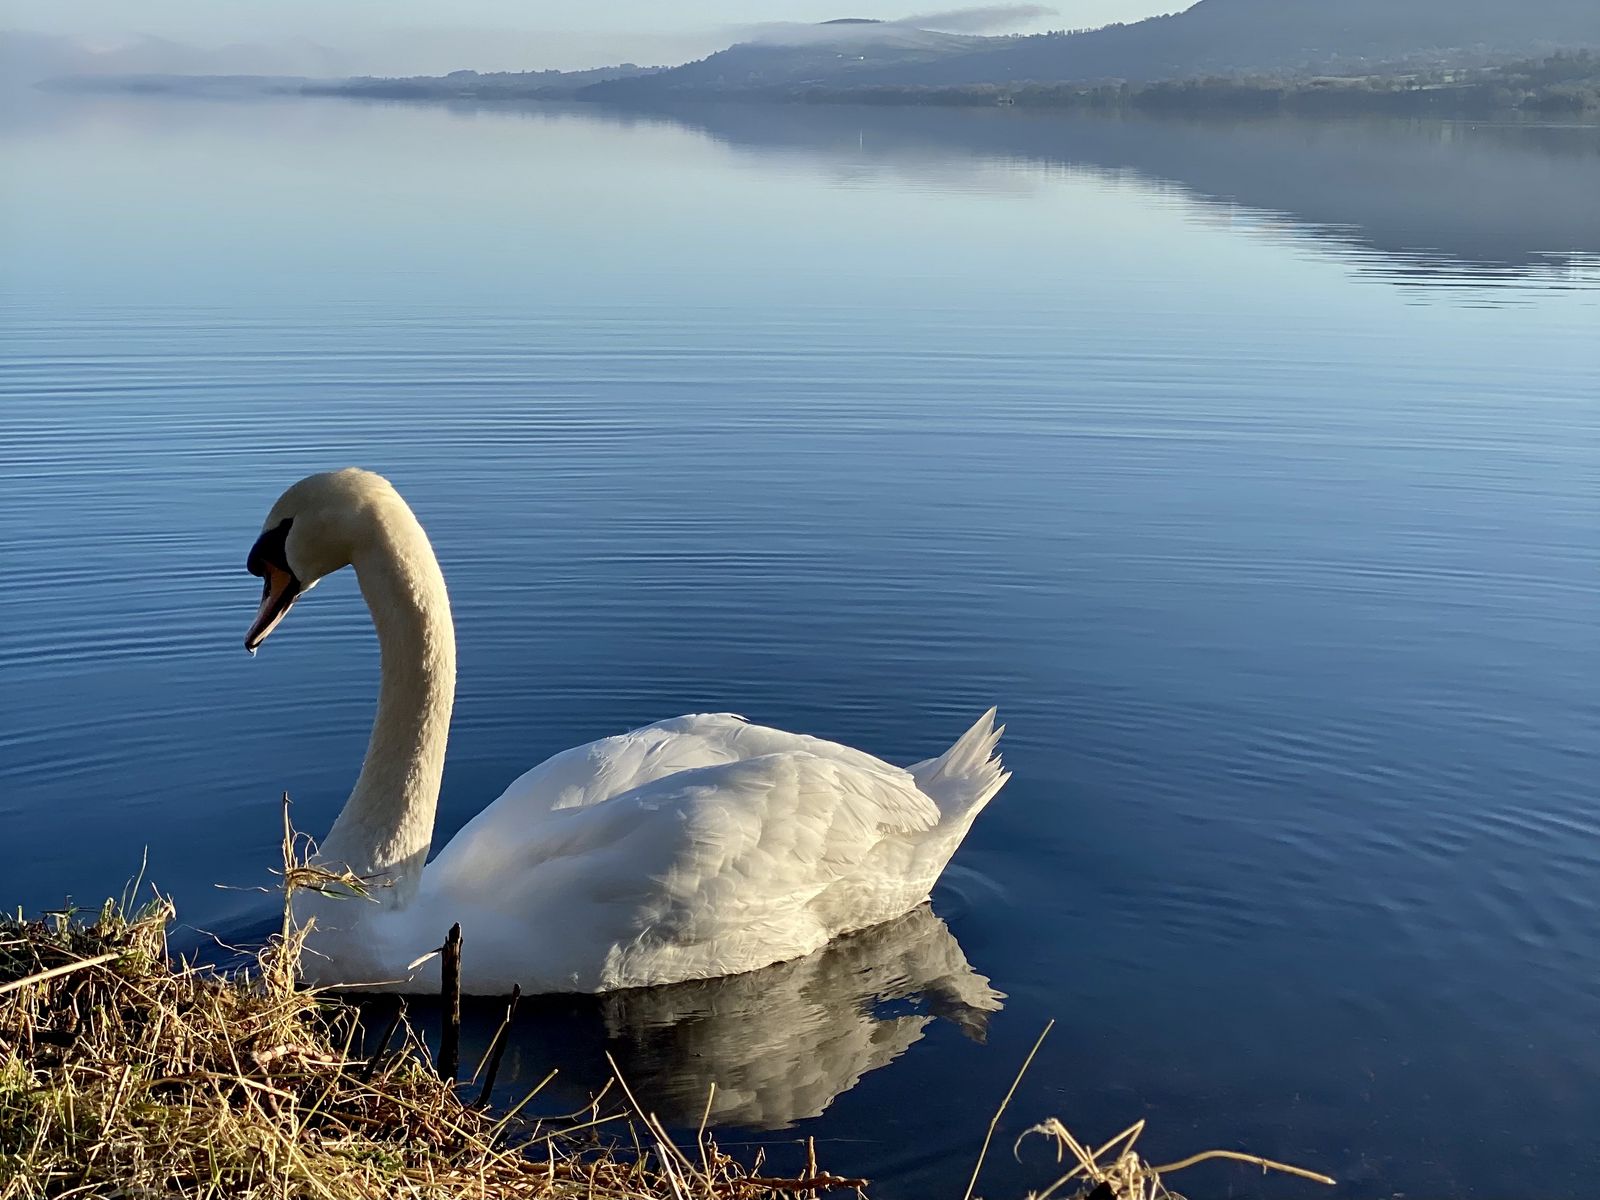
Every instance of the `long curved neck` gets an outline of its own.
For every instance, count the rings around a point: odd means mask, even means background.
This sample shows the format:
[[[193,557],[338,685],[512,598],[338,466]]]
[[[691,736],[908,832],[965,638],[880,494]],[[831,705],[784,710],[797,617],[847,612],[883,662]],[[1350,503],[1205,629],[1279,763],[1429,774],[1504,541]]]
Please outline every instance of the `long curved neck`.
[[[353,564],[376,629],[381,655],[381,680],[376,714],[366,757],[357,784],[318,852],[323,862],[344,864],[361,876],[383,876],[372,895],[387,908],[403,907],[414,896],[430,848],[454,695],[456,656],[454,631],[444,579],[425,533],[407,506],[401,501],[374,511],[375,533],[353,557]]]

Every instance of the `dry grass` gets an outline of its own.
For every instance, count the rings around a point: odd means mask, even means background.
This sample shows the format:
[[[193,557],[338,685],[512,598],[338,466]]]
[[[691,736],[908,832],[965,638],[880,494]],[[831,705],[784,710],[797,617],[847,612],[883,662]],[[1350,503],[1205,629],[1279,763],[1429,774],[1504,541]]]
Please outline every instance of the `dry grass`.
[[[360,1053],[355,1009],[295,985],[301,936],[288,919],[262,952],[254,969],[226,976],[168,960],[167,931],[174,910],[160,898],[136,911],[111,901],[96,914],[55,913],[38,920],[0,917],[0,1200],[80,1197],[354,1200],[399,1197],[451,1200],[581,1196],[589,1200],[701,1200],[860,1185],[810,1170],[803,1179],[766,1179],[720,1152],[702,1132],[692,1149],[681,1149],[637,1106],[608,1114],[595,1107],[554,1123],[493,1114],[467,1102],[432,1068],[420,1039],[402,1020],[372,1053]],[[360,888],[358,882],[309,869],[286,828],[285,882],[291,886]]]
[[[1076,1164],[1042,1191],[1029,1193],[1028,1200],[1052,1200],[1066,1194],[1077,1200],[1185,1200],[1167,1187],[1162,1177],[1210,1160],[1234,1161],[1332,1186],[1337,1180],[1319,1173],[1239,1151],[1208,1150],[1175,1162],[1156,1166],[1143,1161],[1133,1150],[1146,1126],[1142,1119],[1096,1148],[1082,1142],[1058,1119],[1053,1117],[1025,1131],[1013,1148],[1014,1155],[1024,1139],[1038,1134],[1054,1141],[1058,1164],[1070,1156]],[[991,1121],[963,1200],[971,1200],[996,1128],[1018,1086],[1054,1025],[1053,1019],[1043,1028]],[[1075,1182],[1078,1186],[1069,1194],[1063,1190]]]
[[[1312,1171],[1237,1151],[1219,1150],[1206,1151],[1172,1163],[1156,1166],[1143,1161],[1133,1150],[1146,1124],[1140,1120],[1099,1147],[1091,1148],[1070,1132],[1059,1120],[1052,1118],[1026,1131],[1023,1136],[1042,1135],[1055,1141],[1058,1162],[1070,1156],[1077,1164],[1040,1193],[1034,1193],[1029,1200],[1053,1200],[1068,1184],[1080,1183],[1075,1195],[1094,1200],[1183,1200],[1167,1187],[1162,1177],[1206,1161],[1221,1159],[1241,1162],[1332,1186],[1336,1180]]]

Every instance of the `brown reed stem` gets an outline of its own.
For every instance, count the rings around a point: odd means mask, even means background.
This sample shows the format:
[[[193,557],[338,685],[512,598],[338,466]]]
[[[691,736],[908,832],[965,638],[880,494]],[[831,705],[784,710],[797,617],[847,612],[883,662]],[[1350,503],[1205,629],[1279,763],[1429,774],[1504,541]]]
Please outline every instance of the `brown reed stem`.
[[[485,1057],[486,1065],[482,1089],[475,1103],[479,1109],[486,1107],[494,1086],[504,1052],[509,1040],[509,1032],[517,1010],[521,996],[521,986],[514,984],[505,1015],[493,1038]]]
[[[978,1179],[994,1134],[1001,1118],[1043,1042],[1053,1028],[1055,1022],[1053,1018],[1048,1021],[1028,1054],[990,1122],[965,1192],[962,1200],[971,1200]]]

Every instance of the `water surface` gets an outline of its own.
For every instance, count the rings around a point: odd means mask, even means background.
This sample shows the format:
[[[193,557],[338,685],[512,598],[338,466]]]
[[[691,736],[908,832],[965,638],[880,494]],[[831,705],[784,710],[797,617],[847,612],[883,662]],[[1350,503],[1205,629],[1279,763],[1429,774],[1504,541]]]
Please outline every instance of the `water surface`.
[[[910,761],[942,749],[990,702],[1001,705],[1013,781],[975,828],[925,913],[827,954],[728,984],[526,1006],[508,1064],[514,1083],[563,1065],[550,1105],[580,1105],[610,1049],[663,1115],[692,1127],[714,1078],[713,1121],[792,1168],[807,1134],[833,1169],[875,1177],[881,1198],[957,1194],[996,1102],[1047,1018],[1058,1022],[1003,1123],[985,1194],[1019,1194],[1054,1177],[1042,1145],[1012,1162],[1011,1139],[1052,1113],[1094,1139],[1148,1116],[1153,1158],[1235,1146],[1330,1171],[1347,1195],[1582,1196],[1600,1169],[1600,925],[1595,551],[1600,480],[1600,130],[1456,125],[1166,124],[988,113],[710,108],[659,114],[145,99],[43,102],[7,112],[0,315],[0,738],[1,902],[35,908],[114,893],[141,863],[198,929],[230,929],[251,915],[249,895],[212,886],[267,883],[283,789],[305,829],[326,829],[359,767],[376,679],[375,645],[352,578],[329,579],[251,661],[239,646],[259,593],[242,560],[273,497],[302,473],[356,462],[391,475],[432,533],[456,603],[461,689],[439,817],[446,838],[524,768],[560,748],[684,710],[729,709]],[[1186,1180],[1192,1193],[1294,1196],[1318,1189],[1218,1166]]]

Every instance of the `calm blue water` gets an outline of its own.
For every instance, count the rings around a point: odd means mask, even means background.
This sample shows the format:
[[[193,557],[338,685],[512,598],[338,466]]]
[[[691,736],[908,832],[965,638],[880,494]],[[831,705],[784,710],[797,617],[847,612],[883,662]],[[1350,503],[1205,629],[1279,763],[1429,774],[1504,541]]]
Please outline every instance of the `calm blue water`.
[[[1600,437],[1600,129],[1452,126],[1162,125],[972,113],[778,109],[626,114],[137,99],[38,103],[7,111],[0,312],[0,902],[34,908],[118,892],[142,861],[193,927],[226,930],[252,918],[250,894],[213,887],[269,883],[282,790],[309,831],[328,826],[363,755],[378,663],[352,577],[330,579],[252,661],[239,648],[260,590],[242,563],[271,499],[307,471],[354,463],[389,473],[431,530],[457,606],[461,688],[441,809],[441,842],[524,768],[562,747],[680,711],[727,708],[908,760],[940,750],[992,701],[1001,705],[1014,780],[976,827],[925,915],[831,954],[717,987],[527,1006],[508,1068],[521,1081],[563,1065],[550,1107],[582,1104],[609,1046],[652,1106],[692,1127],[712,1078],[728,1143],[766,1140],[779,1168],[814,1134],[825,1166],[874,1176],[878,1197],[959,1195],[990,1113],[1047,1018],[1058,1023],[1004,1119],[983,1193],[1012,1196],[1055,1177],[1043,1144],[1009,1154],[1022,1128],[1053,1113],[1093,1140],[1147,1116],[1152,1157],[1239,1146],[1337,1174],[1343,1195],[1581,1196],[1600,1170],[1600,817],[1596,814]],[[1319,1189],[1220,1166],[1179,1178],[1192,1193],[1299,1197]],[[981,974],[1008,998],[986,1022],[970,1003]]]

